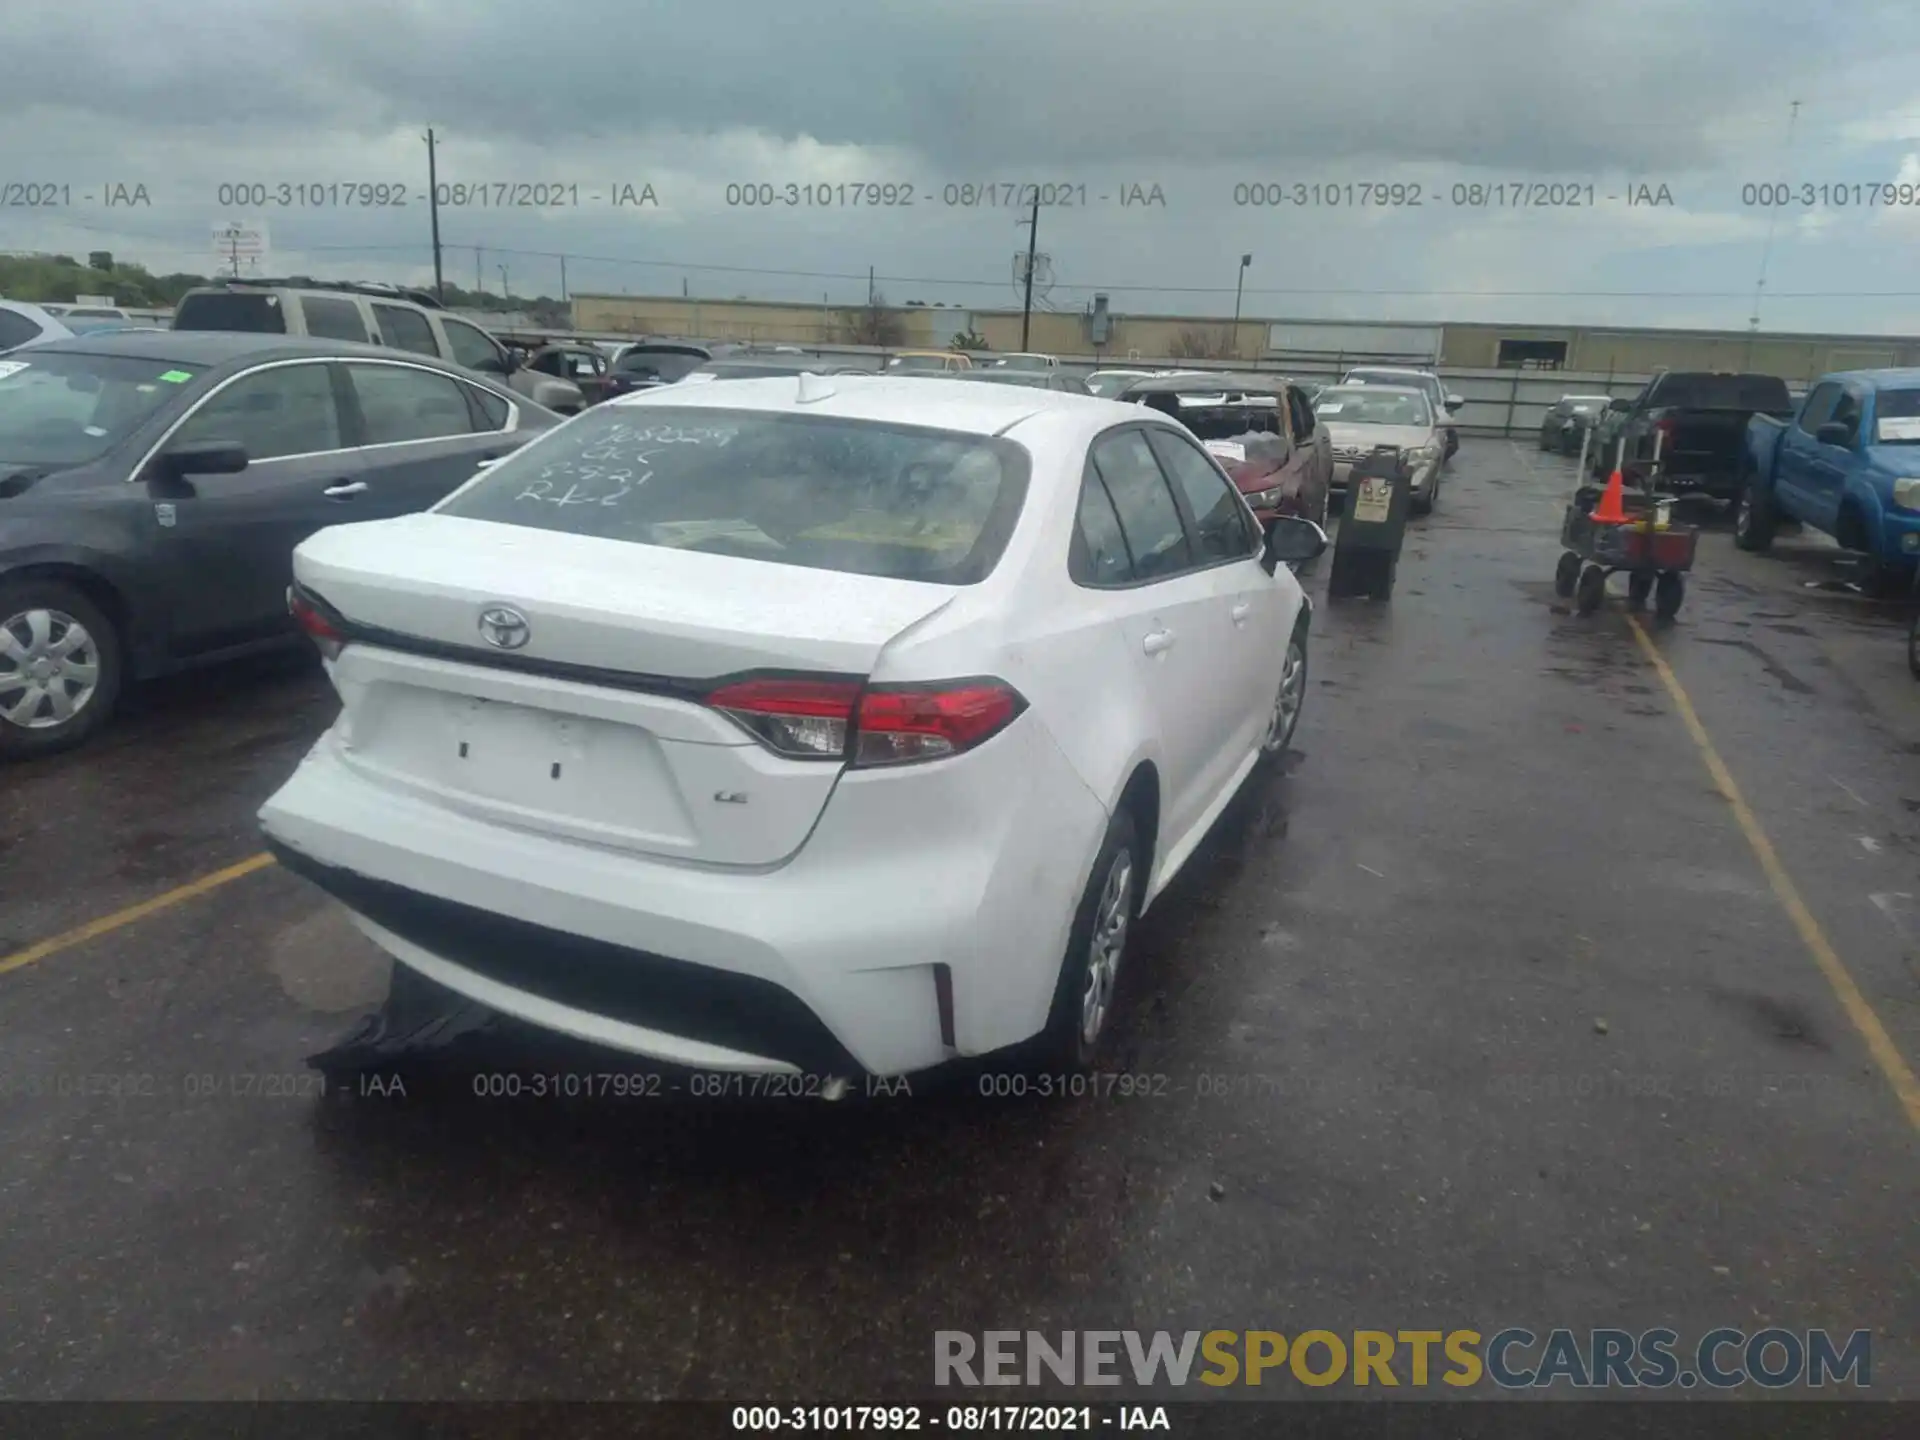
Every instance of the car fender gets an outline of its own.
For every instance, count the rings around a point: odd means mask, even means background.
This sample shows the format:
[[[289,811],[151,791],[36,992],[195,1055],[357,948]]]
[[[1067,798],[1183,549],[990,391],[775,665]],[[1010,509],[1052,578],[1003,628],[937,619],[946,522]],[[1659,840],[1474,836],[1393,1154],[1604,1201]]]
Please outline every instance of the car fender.
[[[114,599],[110,608],[125,631],[122,636],[132,671],[146,673],[150,658],[160,653],[165,634],[165,609],[138,567],[124,558],[93,547],[58,541],[7,543],[0,551],[0,584],[39,573],[78,578],[84,586],[103,588]]]

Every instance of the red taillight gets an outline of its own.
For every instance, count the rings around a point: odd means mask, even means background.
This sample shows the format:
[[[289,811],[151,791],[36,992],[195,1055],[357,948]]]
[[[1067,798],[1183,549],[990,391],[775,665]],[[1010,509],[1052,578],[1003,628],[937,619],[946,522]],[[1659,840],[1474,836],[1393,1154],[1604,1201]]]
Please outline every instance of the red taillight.
[[[345,636],[325,611],[308,596],[295,587],[288,590],[288,610],[298,627],[314,641],[324,657],[330,660],[337,657],[345,643]]]
[[[978,745],[1007,726],[1026,707],[1022,696],[999,681],[984,680],[925,686],[870,689],[862,695],[857,720],[855,766],[897,765],[956,754]]]
[[[725,685],[707,695],[707,704],[729,715],[777,753],[796,758],[848,760],[856,767],[896,765],[956,755],[981,743],[1004,728],[1024,710],[1026,702],[1014,689],[997,680],[971,680],[921,685],[864,687],[857,681],[760,678]]]
[[[726,713],[777,753],[797,758],[843,759],[847,751],[847,737],[862,684],[857,681],[763,678],[742,681],[720,687],[706,696],[707,704]]]

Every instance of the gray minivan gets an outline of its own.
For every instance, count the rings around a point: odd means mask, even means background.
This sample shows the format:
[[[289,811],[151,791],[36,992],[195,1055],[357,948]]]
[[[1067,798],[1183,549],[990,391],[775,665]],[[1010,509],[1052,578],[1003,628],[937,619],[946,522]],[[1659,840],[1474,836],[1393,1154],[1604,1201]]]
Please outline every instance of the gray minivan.
[[[371,344],[422,354],[493,378],[538,404],[565,416],[585,409],[584,393],[571,380],[521,368],[504,345],[477,325],[450,315],[429,292],[363,282],[330,283],[227,280],[188,291],[175,307],[172,329],[298,335]]]

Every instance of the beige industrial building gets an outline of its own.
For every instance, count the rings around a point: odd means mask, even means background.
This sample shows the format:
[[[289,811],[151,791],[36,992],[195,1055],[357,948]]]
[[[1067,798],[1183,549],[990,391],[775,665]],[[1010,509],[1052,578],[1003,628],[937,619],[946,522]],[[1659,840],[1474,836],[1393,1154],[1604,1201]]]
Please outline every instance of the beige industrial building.
[[[1502,325],[1485,323],[1410,324],[1242,319],[1237,324],[1206,317],[1110,314],[1101,299],[1087,312],[1035,311],[1026,348],[1109,365],[1178,359],[1287,363],[1320,370],[1355,360],[1401,360],[1460,370],[1520,369],[1634,376],[1662,368],[1761,371],[1800,382],[1834,369],[1920,364],[1920,338],[1607,327]],[[618,295],[573,295],[574,324],[582,331],[824,346],[884,344],[888,348],[957,348],[964,337],[996,352],[1022,348],[1020,312],[933,306],[851,308],[791,303]]]

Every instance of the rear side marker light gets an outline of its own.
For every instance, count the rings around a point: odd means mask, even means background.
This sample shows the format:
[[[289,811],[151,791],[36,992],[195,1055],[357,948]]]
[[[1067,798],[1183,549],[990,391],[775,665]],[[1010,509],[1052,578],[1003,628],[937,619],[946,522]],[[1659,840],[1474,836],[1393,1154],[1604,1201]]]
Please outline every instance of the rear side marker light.
[[[707,694],[706,703],[733,719],[775,753],[794,758],[848,761],[856,768],[891,766],[950,757],[975,747],[1008,726],[1027,706],[1023,696],[1003,682],[986,678],[911,685],[866,687],[855,681],[767,678],[730,683]]]
[[[325,659],[330,660],[337,658],[346,642],[339,618],[322,602],[295,586],[288,589],[288,609],[297,626],[314,641]]]

